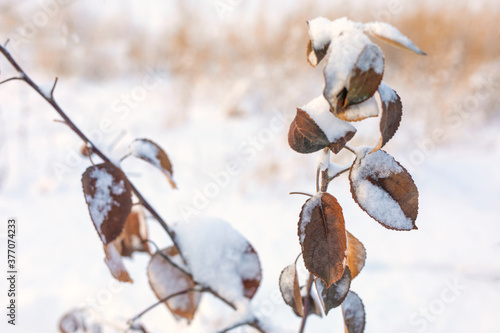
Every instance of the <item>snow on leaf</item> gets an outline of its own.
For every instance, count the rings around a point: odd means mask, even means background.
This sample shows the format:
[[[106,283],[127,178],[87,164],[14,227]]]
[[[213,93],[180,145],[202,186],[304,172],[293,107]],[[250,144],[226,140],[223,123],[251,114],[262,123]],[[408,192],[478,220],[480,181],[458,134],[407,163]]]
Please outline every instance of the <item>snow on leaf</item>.
[[[319,96],[307,104],[297,109],[297,114],[290,127],[288,138],[290,147],[300,153],[312,153],[327,147],[337,154],[355,134],[356,130],[352,125],[339,119],[332,114],[328,103],[323,96]]]
[[[302,317],[304,313],[303,310],[303,303],[295,265],[292,264],[284,268],[280,275],[279,282],[280,290],[283,298],[286,304],[290,306],[297,315],[297,316]]]
[[[87,168],[82,177],[83,190],[88,207],[90,215],[96,229],[104,244],[108,244],[117,238],[122,231],[126,220],[132,208],[131,188],[123,172],[111,163],[103,163]]]
[[[331,195],[323,192],[317,194],[306,202],[302,208],[298,225],[298,233],[305,265],[309,272],[322,279],[328,287],[341,278],[346,267],[347,251],[345,225],[342,209],[335,198]]]
[[[358,150],[356,159],[351,168],[349,176],[353,198],[363,210],[367,212],[370,216],[387,228],[395,230],[408,230],[417,229],[415,223],[418,212],[418,190],[409,173],[391,156],[381,149],[369,154],[370,148],[365,147]]]
[[[355,66],[356,62],[365,46],[371,43],[368,37],[358,30],[346,30],[343,34],[332,40],[327,62],[324,70],[325,84],[324,95],[335,114],[339,113],[338,108],[340,104],[344,105],[345,102],[338,104],[339,98],[342,102],[346,95],[342,96],[344,90],[348,88],[350,79]]]
[[[104,246],[104,250],[106,255],[105,260],[104,260],[114,278],[121,282],[127,282],[134,283],[130,276],[124,265],[121,255],[116,247],[114,242]]]
[[[185,270],[180,255],[175,247],[169,247],[162,250],[163,255],[158,252],[152,257],[148,265],[147,271],[150,285],[159,301],[175,294],[192,289],[196,286],[192,278],[170,263],[164,256],[168,257],[173,262]],[[186,293],[172,297],[164,303],[171,312],[177,318],[184,318],[190,321],[193,319],[201,298],[201,292],[191,291]]]
[[[261,282],[261,265],[257,254],[249,242],[228,223],[220,219],[206,218],[200,218],[177,223],[174,228],[176,233],[176,240],[179,245],[193,275],[194,279],[203,285],[211,288],[230,301],[238,302],[244,297],[250,299],[254,296]]]
[[[342,304],[342,310],[344,319],[345,329],[345,333],[360,333],[364,332],[365,324],[365,311],[364,306],[361,300],[357,294],[353,291],[349,291],[348,295]]]
[[[102,333],[102,328],[98,323],[94,323],[89,321],[90,314],[89,314],[84,310],[79,309],[75,309],[65,314],[61,319],[59,323],[59,331],[62,333]]]
[[[422,51],[406,36],[401,33],[398,29],[391,25],[387,23],[383,22],[372,22],[364,24],[364,31],[369,34],[391,45],[407,49],[421,55],[426,55],[426,53]]]
[[[351,277],[351,273],[348,266],[346,267],[343,274],[342,278],[327,288],[323,280],[317,278],[315,281],[316,288],[324,311],[326,316],[330,310],[339,306],[340,306],[345,299],[349,291],[352,278]]]
[[[373,96],[367,100],[361,103],[352,105],[342,110],[342,112],[336,115],[338,118],[348,122],[360,121],[370,117],[374,117],[378,116],[379,112],[379,108],[376,100]]]
[[[347,261],[347,266],[350,268],[352,280],[356,277],[365,265],[366,257],[366,250],[362,243],[350,233],[351,232],[346,231],[347,239],[347,246],[348,250]]]
[[[346,108],[352,105],[362,103],[373,96],[382,80],[384,69],[384,57],[382,52],[378,46],[372,43],[366,45],[357,59],[350,75],[348,89],[343,108]],[[341,113],[339,109],[336,113]]]
[[[172,165],[165,151],[159,146],[155,143],[148,139],[141,138],[133,141],[130,145],[130,151],[132,155],[141,159],[151,164],[162,171],[165,175],[173,188],[176,188],[176,185],[173,179],[173,170]]]
[[[142,206],[134,206],[131,211],[126,221],[122,233],[113,242],[121,256],[130,257],[135,252],[144,252],[151,253],[147,242],[145,242],[148,238],[148,231]]]
[[[330,44],[332,36],[331,35],[331,21],[327,19],[322,17],[317,18],[307,22],[310,40],[309,40],[307,48],[307,59],[311,66],[316,67],[319,62],[324,58],[327,53],[329,44]]]
[[[378,91],[381,99],[382,113],[380,123],[380,127],[381,137],[378,143],[374,148],[373,151],[381,149],[394,135],[399,127],[402,116],[402,109],[403,109],[401,100],[398,94],[383,82],[379,85]]]

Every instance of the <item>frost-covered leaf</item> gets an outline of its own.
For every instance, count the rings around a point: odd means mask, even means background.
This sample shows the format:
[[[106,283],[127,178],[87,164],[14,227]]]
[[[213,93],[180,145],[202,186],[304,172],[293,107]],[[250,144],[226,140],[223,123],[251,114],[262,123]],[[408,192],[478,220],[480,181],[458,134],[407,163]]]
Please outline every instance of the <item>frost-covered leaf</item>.
[[[357,59],[350,76],[348,90],[344,104],[344,108],[361,103],[365,101],[373,96],[382,80],[384,69],[384,57],[382,52],[378,46],[372,43],[366,45]]]
[[[210,287],[224,297],[235,302],[239,301],[244,297],[251,299],[255,294],[261,282],[261,265],[257,254],[249,242],[227,222],[219,219],[204,218],[181,222],[175,225],[176,240],[187,262],[195,280],[204,285]]]
[[[380,127],[381,137],[377,145],[373,150],[373,151],[381,149],[394,135],[399,127],[401,121],[402,115],[402,109],[403,109],[401,100],[398,94],[392,89],[383,82],[379,85],[378,91],[381,99],[382,113],[380,123]]]
[[[330,310],[339,306],[340,306],[346,297],[349,291],[352,278],[351,277],[351,273],[348,266],[346,267],[343,274],[342,278],[327,288],[323,280],[319,279],[315,280],[316,289],[325,313],[327,315]]]
[[[370,148],[362,148],[357,151],[357,157],[351,168],[349,177],[351,186],[351,192],[354,199],[362,209],[386,228],[396,230],[408,230],[417,229],[415,223],[418,212],[418,190],[409,173],[391,156],[381,149],[369,154]]]
[[[104,244],[108,244],[117,238],[122,231],[126,220],[132,208],[131,187],[122,171],[110,163],[104,163],[87,168],[82,177],[83,190],[91,218],[98,233]]]
[[[322,279],[328,287],[341,278],[346,267],[347,255],[345,224],[341,206],[333,196],[327,193],[322,192],[317,194],[306,202],[302,208],[298,225],[298,234],[300,241],[304,262],[307,269],[316,276]]]
[[[363,333],[365,326],[365,311],[364,306],[361,300],[357,294],[353,291],[349,291],[348,295],[342,304],[342,310],[344,319],[345,329],[345,333]]]
[[[350,233],[351,232],[346,231],[347,239],[347,246],[348,250],[347,261],[347,266],[350,268],[352,280],[356,277],[365,265],[366,257],[366,252],[365,248],[361,242]]]
[[[151,253],[147,242],[148,236],[148,231],[142,206],[134,206],[125,223],[122,233],[113,242],[121,256],[130,257],[134,251]]]
[[[297,109],[297,114],[290,127],[288,138],[289,144],[292,149],[300,153],[312,153],[327,147],[335,153],[338,153],[353,136],[357,130],[350,124],[337,118],[330,112],[330,108],[328,103],[323,96],[319,96],[304,106]]]
[[[65,314],[61,319],[59,323],[59,331],[62,333],[101,333],[102,329],[99,324],[91,321],[90,315],[87,311],[79,309],[75,309]]]
[[[162,250],[163,256],[159,253],[154,254],[149,263],[147,270],[150,285],[159,301],[177,293],[189,290],[194,288],[195,284],[191,277],[186,274],[170,263],[164,256],[167,256],[172,261],[180,267],[187,270],[183,264],[179,254],[175,247],[169,247]],[[164,302],[167,307],[176,318],[180,317],[189,320],[193,319],[199,303],[201,296],[200,292],[191,291],[181,295],[175,296]]]
[[[286,304],[290,306],[297,315],[301,317],[303,316],[303,304],[302,300],[301,291],[298,280],[295,265],[289,265],[282,270],[279,280],[279,284],[281,293],[284,300]]]
[[[401,33],[398,29],[391,25],[387,23],[383,22],[372,22],[364,24],[364,28],[365,32],[391,45],[407,49],[421,55],[426,55],[426,53],[422,51],[406,36]]]
[[[176,185],[173,179],[173,170],[172,165],[166,153],[160,146],[148,139],[141,138],[133,141],[130,145],[130,151],[132,155],[141,159],[151,164],[162,171],[165,175],[173,188],[176,188]]]
[[[119,281],[123,282],[127,282],[134,283],[130,276],[124,265],[121,255],[116,247],[114,242],[104,246],[104,250],[106,255],[105,260],[104,260],[114,278],[115,278]]]
[[[325,84],[324,95],[335,114],[340,113],[339,107],[345,107],[345,103],[346,93],[343,93],[344,89],[349,89],[349,82],[355,68],[356,63],[366,45],[372,44],[367,36],[360,31],[354,29],[346,31],[331,42],[329,56],[324,70]]]
[[[367,100],[361,103],[352,105],[344,109],[343,109],[341,113],[337,114],[337,117],[342,120],[351,122],[358,121],[371,117],[376,117],[379,113],[379,108],[376,100],[373,96]]]

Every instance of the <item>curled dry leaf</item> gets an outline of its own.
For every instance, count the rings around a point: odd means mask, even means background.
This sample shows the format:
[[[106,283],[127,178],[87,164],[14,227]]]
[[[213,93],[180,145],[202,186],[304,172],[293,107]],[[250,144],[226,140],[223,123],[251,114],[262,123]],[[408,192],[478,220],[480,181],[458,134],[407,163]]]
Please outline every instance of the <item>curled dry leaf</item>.
[[[376,100],[373,96],[367,100],[361,103],[352,105],[343,110],[343,112],[337,115],[342,120],[351,122],[360,121],[370,117],[377,117],[379,113],[379,108]]]
[[[120,255],[126,257],[131,257],[132,253],[137,252],[145,252],[150,253],[149,245],[146,241],[148,238],[148,231],[142,206],[134,206],[131,211],[126,221],[122,232],[114,242],[113,242]]]
[[[109,162],[88,167],[82,177],[83,190],[91,218],[98,233],[104,244],[108,244],[117,238],[122,232],[126,220],[130,213],[132,207],[131,188],[124,173],[118,168]]]
[[[372,97],[376,91],[382,80],[384,69],[384,57],[382,52],[378,46],[372,43],[366,45],[357,59],[350,75],[348,89],[343,108],[344,109],[352,105],[361,103]],[[343,110],[337,110],[337,114],[340,116]]]
[[[301,317],[303,316],[303,303],[295,265],[286,266],[281,273],[279,280],[279,284],[281,293],[284,300],[286,304],[290,306],[297,315]]]
[[[106,255],[105,262],[114,278],[121,282],[127,282],[134,283],[126,269],[121,256],[114,242],[104,246],[104,250]]]
[[[350,233],[351,232],[346,231],[348,252],[347,259],[347,265],[351,272],[351,276],[353,280],[356,277],[365,265],[366,257],[366,252],[365,248],[361,242]]]
[[[347,251],[345,225],[342,209],[334,196],[324,192],[317,194],[306,202],[302,208],[298,225],[298,233],[305,265],[308,270],[313,274],[323,280],[328,288],[342,277],[346,266],[347,256]]]
[[[88,318],[92,316],[84,310],[77,309],[69,312],[64,315],[61,319],[59,323],[59,331],[62,333],[102,333],[102,328],[98,323],[90,322]]]
[[[158,252],[152,257],[147,269],[150,286],[159,300],[162,300],[174,294],[193,289],[196,285],[190,276],[186,274],[170,263],[165,256],[180,267],[185,268],[178,252],[175,247],[169,247],[162,250],[163,255]],[[184,318],[190,321],[193,319],[201,297],[201,292],[190,291],[183,294],[172,297],[164,303],[171,312],[177,318]]]
[[[330,310],[339,306],[340,306],[345,299],[349,291],[352,278],[351,277],[351,273],[348,266],[346,267],[343,274],[342,278],[327,288],[325,283],[320,279],[316,279],[315,283],[318,294],[326,316]]]
[[[383,82],[379,85],[378,91],[381,99],[382,113],[380,123],[381,138],[376,146],[373,150],[374,151],[381,149],[394,135],[399,127],[401,121],[403,108],[401,100],[398,94]]]
[[[364,24],[364,31],[370,35],[376,37],[382,41],[394,46],[400,47],[414,52],[421,55],[426,55],[426,53],[422,51],[406,36],[401,33],[398,29],[391,25],[387,23],[383,22],[372,22]]]
[[[417,229],[415,223],[418,212],[418,190],[410,174],[391,156],[381,149],[369,154],[370,148],[363,148],[357,151],[357,156],[351,168],[349,176],[353,198],[363,210],[367,212],[370,216],[387,228],[395,230],[408,230]]]
[[[349,291],[348,295],[342,304],[342,310],[344,319],[345,329],[345,333],[360,333],[364,332],[365,324],[365,311],[364,306],[361,300],[357,294],[353,291]]]
[[[319,96],[303,107],[297,109],[297,115],[291,124],[288,136],[289,145],[294,150],[300,153],[312,153],[327,147],[335,153],[338,153],[355,134],[356,130],[352,125],[339,119],[332,114],[328,103],[323,96]]]
[[[176,185],[173,179],[173,170],[172,165],[165,151],[158,145],[152,141],[148,139],[141,138],[133,141],[130,145],[130,151],[132,155],[145,161],[151,164],[162,171],[165,175],[173,188],[176,188]]]

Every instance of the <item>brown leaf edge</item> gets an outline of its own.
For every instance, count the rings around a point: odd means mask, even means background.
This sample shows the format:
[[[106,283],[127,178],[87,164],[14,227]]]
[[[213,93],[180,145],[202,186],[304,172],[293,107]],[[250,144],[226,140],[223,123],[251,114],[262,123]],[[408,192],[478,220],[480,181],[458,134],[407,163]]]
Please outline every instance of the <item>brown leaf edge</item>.
[[[299,317],[303,317],[304,314],[303,303],[295,265],[293,264],[284,268],[280,274],[279,283],[280,290],[282,297],[286,304],[290,306],[293,310]],[[291,288],[285,284],[284,279],[287,275],[291,275],[292,284]],[[290,278],[290,276],[287,277]]]
[[[382,98],[382,93],[379,91],[384,83],[382,83],[378,90],[380,97],[382,109],[382,112],[379,126],[380,130],[381,136],[377,145],[373,148],[372,152],[376,151],[382,148],[395,134],[399,128],[402,117],[403,107],[401,99],[399,95],[393,90],[387,86],[388,87],[384,89],[391,89],[396,96],[396,101],[384,101]]]

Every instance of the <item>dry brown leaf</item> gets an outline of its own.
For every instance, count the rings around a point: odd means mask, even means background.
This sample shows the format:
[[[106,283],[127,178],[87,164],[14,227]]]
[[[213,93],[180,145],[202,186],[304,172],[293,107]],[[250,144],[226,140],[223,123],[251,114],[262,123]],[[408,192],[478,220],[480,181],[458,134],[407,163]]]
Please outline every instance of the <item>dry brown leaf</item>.
[[[322,60],[326,55],[328,50],[329,44],[329,43],[324,45],[323,48],[315,49],[314,49],[312,45],[312,41],[310,40],[307,45],[306,56],[307,54],[307,59],[309,63],[312,67],[316,67]]]
[[[105,260],[104,260],[114,278],[121,282],[125,282],[134,283],[130,276],[124,265],[121,255],[116,247],[114,242],[104,246],[104,250],[106,255]]]
[[[381,99],[382,111],[380,126],[381,137],[376,147],[372,151],[380,150],[394,135],[399,127],[401,121],[403,108],[401,100],[398,94],[383,82],[379,85],[378,91]]]
[[[298,316],[302,317],[304,313],[303,310],[303,304],[300,287],[298,281],[296,269],[294,264],[285,267],[280,275],[279,282],[280,290],[283,298],[286,304],[289,305]]]
[[[114,242],[113,242],[121,256],[127,257],[131,257],[133,252],[143,252],[150,253],[149,245],[146,241],[148,238],[148,231],[142,206],[134,206],[126,221],[122,232]]]
[[[169,262],[164,256],[168,257],[173,262],[182,267],[182,261],[176,247],[169,247],[162,250],[163,256],[158,252],[152,256],[151,260],[148,266],[148,275],[150,286],[159,300],[162,300],[174,294],[192,289],[196,286],[191,277],[184,273]],[[184,294],[172,297],[168,301],[164,302],[167,307],[176,318],[180,317],[189,320],[193,319],[199,303],[201,296],[200,292],[191,291]]]
[[[100,237],[104,244],[108,244],[114,240],[121,234],[126,220],[132,208],[131,187],[122,171],[111,163],[104,163],[87,168],[82,177],[83,190],[91,218]]]
[[[373,96],[382,80],[384,68],[384,57],[382,52],[378,46],[372,43],[368,43],[364,48],[358,58],[355,65],[352,70],[350,77],[344,104],[342,108],[342,112],[337,111],[337,113],[342,113],[344,109],[348,108],[349,106],[361,103]]]
[[[366,252],[365,248],[361,242],[356,238],[348,231],[346,231],[348,252],[347,259],[347,266],[350,268],[352,280],[356,277],[365,265],[366,257]]]
[[[348,295],[342,304],[342,309],[346,333],[363,333],[365,326],[365,311],[364,306],[361,300],[357,294],[353,291],[349,291]]]
[[[320,279],[316,279],[315,283],[318,294],[326,316],[330,310],[339,306],[340,306],[345,299],[349,291],[352,278],[351,277],[351,273],[348,266],[346,267],[343,274],[342,278],[327,288],[324,282]]]
[[[302,208],[298,225],[298,233],[302,249],[303,257],[306,268],[312,273],[323,280],[328,288],[341,278],[346,267],[347,255],[345,224],[341,206],[332,195],[323,192],[317,194],[306,202]]]
[[[176,185],[173,179],[173,170],[172,165],[165,151],[158,145],[152,141],[148,139],[141,138],[133,141],[130,145],[130,151],[132,155],[145,161],[151,164],[162,171],[165,175],[173,188],[176,188]]]
[[[388,229],[397,230],[408,230],[417,229],[415,223],[418,212],[418,190],[410,174],[391,156],[382,150],[369,153],[370,148],[364,148],[357,151],[357,157],[351,168],[349,176],[353,198],[365,212]]]

